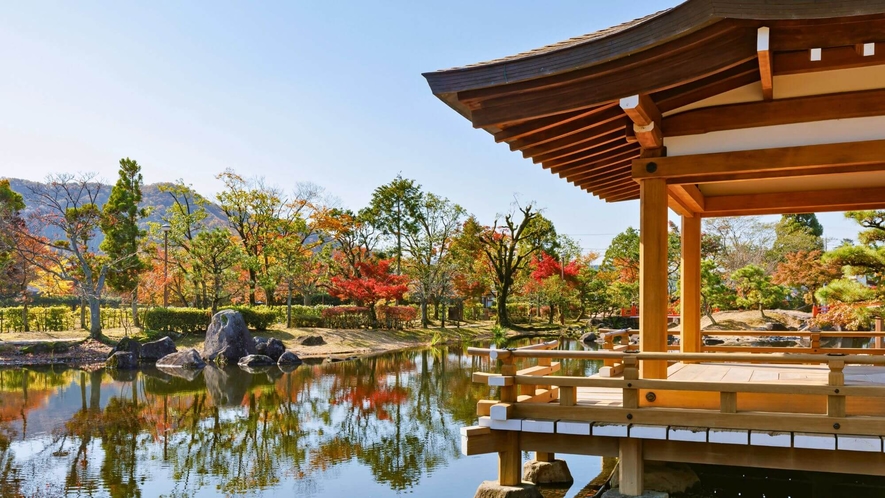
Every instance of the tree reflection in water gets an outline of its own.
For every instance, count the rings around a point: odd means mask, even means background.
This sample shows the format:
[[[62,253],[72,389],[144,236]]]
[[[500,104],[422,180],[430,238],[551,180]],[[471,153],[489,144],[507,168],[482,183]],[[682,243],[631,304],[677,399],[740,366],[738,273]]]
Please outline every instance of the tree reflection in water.
[[[470,382],[473,370],[489,368],[481,359],[467,356],[461,347],[390,353],[360,360],[321,365],[304,365],[286,374],[275,368],[258,373],[210,368],[193,378],[180,378],[154,369],[125,373],[21,369],[0,371],[0,496],[41,496],[47,485],[61,493],[82,496],[136,497],[157,495],[160,488],[165,496],[191,496],[202,490],[228,494],[242,494],[282,486],[306,495],[319,494],[341,471],[342,463],[364,465],[376,481],[396,492],[417,487],[424,476],[460,457],[458,427],[475,423],[475,400],[487,396],[487,388]],[[31,419],[41,419],[37,428]]]

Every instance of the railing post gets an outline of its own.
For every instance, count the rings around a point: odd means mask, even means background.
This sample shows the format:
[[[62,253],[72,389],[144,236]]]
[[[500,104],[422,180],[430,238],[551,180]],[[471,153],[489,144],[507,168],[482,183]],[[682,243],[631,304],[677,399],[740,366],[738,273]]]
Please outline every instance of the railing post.
[[[559,398],[560,406],[564,407],[573,406],[576,404],[576,388],[573,386],[559,386]]]
[[[830,417],[845,417],[846,413],[846,400],[844,395],[839,393],[839,387],[844,386],[844,375],[843,370],[846,363],[842,360],[832,360],[828,363],[830,371],[828,377],[828,385],[835,387],[832,394],[828,395],[827,414]]]
[[[603,333],[603,337],[604,341],[603,345],[603,349],[607,351],[614,351],[614,347],[613,336],[609,333],[605,332],[607,333]],[[603,360],[603,366],[611,367],[615,367],[616,360],[607,358]]]
[[[720,413],[737,413],[737,392],[720,392]]]
[[[629,355],[623,357],[624,370],[623,377],[625,381],[636,380],[639,378],[639,368],[637,358]],[[639,404],[639,389],[630,387],[623,389],[623,408],[638,408]]]
[[[812,350],[812,353],[818,353],[821,346],[820,339],[820,332],[812,332],[810,346]]]
[[[874,321],[875,327],[874,325],[875,332],[881,333],[883,330],[883,317],[876,317]],[[883,345],[883,337],[878,336],[874,338],[874,347],[877,349],[882,349]]]

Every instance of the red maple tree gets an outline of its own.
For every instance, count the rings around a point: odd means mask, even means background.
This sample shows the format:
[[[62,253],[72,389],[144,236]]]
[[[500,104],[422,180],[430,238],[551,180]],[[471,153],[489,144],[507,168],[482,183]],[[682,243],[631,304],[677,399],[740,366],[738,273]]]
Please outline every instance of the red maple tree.
[[[376,321],[375,310],[375,304],[379,302],[395,301],[401,299],[408,289],[408,277],[391,273],[391,260],[380,259],[376,260],[369,260],[355,263],[345,274],[331,277],[329,290],[330,294],[341,299],[351,301],[360,306],[365,306],[369,308],[372,320]]]

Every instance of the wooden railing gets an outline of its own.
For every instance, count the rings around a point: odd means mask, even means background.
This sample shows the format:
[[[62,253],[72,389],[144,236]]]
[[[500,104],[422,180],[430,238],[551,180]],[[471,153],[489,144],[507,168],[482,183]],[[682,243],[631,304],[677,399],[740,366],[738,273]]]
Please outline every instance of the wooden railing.
[[[802,431],[832,434],[876,435],[885,433],[885,385],[845,385],[844,367],[849,364],[885,366],[885,358],[874,355],[738,353],[638,353],[615,351],[575,351],[551,350],[553,343],[512,350],[468,349],[470,355],[487,356],[501,361],[500,373],[474,373],[473,381],[500,387],[500,400],[484,400],[478,404],[478,414],[501,420],[511,418],[592,421],[596,423],[623,423],[775,431]],[[639,379],[639,365],[642,361],[663,361],[688,363],[707,362],[729,364],[747,363],[825,365],[829,368],[826,384],[785,380],[773,382],[686,381],[662,379]],[[553,361],[563,359],[612,361],[623,366],[623,378],[554,376],[560,365]],[[621,407],[592,403],[578,404],[578,388],[610,388],[621,390]],[[517,371],[515,361],[536,358],[539,366]]]

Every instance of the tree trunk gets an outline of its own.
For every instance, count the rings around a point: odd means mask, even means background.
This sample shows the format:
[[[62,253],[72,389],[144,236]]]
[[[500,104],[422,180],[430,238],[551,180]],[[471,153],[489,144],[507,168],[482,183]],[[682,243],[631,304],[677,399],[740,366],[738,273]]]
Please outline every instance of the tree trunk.
[[[249,269],[248,272],[250,280],[249,287],[249,302],[253,307],[256,303],[256,290],[257,284],[256,277],[256,273],[254,269]]]
[[[90,313],[90,338],[97,340],[100,340],[102,333],[100,310],[100,300],[97,296],[91,295],[87,297]]]
[[[287,294],[287,328],[292,328],[292,296],[293,292],[291,279],[288,283]]]
[[[80,310],[80,327],[82,330],[86,330],[86,300],[85,296],[81,295]]]
[[[30,332],[29,324],[28,315],[28,302],[26,298],[23,302],[22,312],[22,316],[23,332]]]
[[[447,307],[444,302],[442,308],[442,313],[440,317],[440,322],[441,324],[440,326],[443,330],[445,327],[446,317],[448,308]]]
[[[427,302],[426,298],[422,298],[420,305],[421,313],[421,318],[422,328],[427,329],[429,322],[428,317]]]
[[[555,305],[551,302],[549,303],[548,304],[548,325],[552,325],[554,321],[555,309]]]
[[[303,301],[303,305],[306,306],[312,306],[312,294],[309,288],[302,293]]]
[[[141,327],[138,311],[138,291],[137,286],[133,291],[131,300],[132,320],[133,326],[137,328]]]
[[[759,309],[761,316],[763,319],[767,317],[765,315],[764,313],[764,309],[762,304],[760,304],[759,307]]]
[[[509,293],[509,289],[505,290],[502,289],[498,294],[497,307],[497,316],[498,324],[503,327],[506,327],[510,325],[509,318],[507,311],[506,304],[507,298]]]

